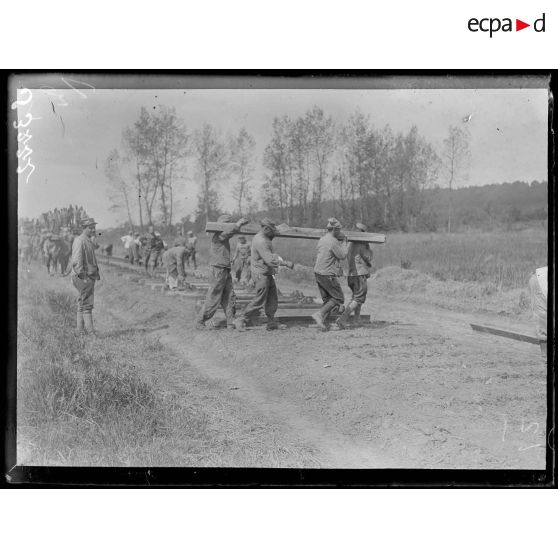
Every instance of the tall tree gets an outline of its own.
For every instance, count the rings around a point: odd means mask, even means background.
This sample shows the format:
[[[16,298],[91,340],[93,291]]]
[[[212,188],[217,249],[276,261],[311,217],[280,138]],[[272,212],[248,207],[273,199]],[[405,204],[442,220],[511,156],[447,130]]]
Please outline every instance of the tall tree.
[[[149,224],[153,224],[154,217],[155,202],[158,196],[162,227],[169,228],[172,224],[173,204],[173,177],[184,166],[186,157],[188,153],[188,136],[184,122],[176,116],[175,108],[159,106],[155,114],[150,114],[146,109],[142,107],[138,121],[124,132],[124,141],[130,154],[135,160],[138,199],[142,202],[147,214]]]
[[[252,201],[252,183],[255,166],[255,151],[256,143],[254,138],[247,132],[245,128],[242,128],[237,135],[229,138],[230,164],[230,168],[231,172],[234,177],[234,183],[232,191],[232,195],[236,202],[239,216],[244,214],[244,210],[247,209]]]
[[[453,189],[458,186],[460,181],[466,177],[470,160],[469,140],[470,134],[461,127],[451,125],[449,128],[447,137],[444,141],[441,157],[441,162],[446,174],[449,191],[448,213],[447,224],[447,232],[451,233],[452,227],[453,205]]]
[[[227,176],[229,171],[229,158],[225,143],[220,132],[209,124],[205,124],[202,128],[194,133],[194,153],[196,160],[196,176],[200,186],[198,210],[199,217],[203,214],[206,222],[217,213],[219,201],[218,183]]]
[[[281,220],[291,224],[292,220],[292,210],[293,188],[288,135],[291,121],[286,116],[280,119],[276,117],[273,121],[272,136],[270,141],[264,151],[264,165],[269,169],[270,173],[266,178],[264,182],[265,199],[269,209],[275,205],[279,206]]]
[[[112,204],[110,210],[120,212],[124,207],[127,214],[129,226],[134,229],[134,222],[132,216],[132,202],[134,193],[132,186],[122,177],[122,162],[120,154],[117,149],[113,149],[109,154],[105,162],[104,172],[109,182],[110,186],[108,194]]]
[[[321,217],[321,205],[326,193],[326,182],[328,174],[330,159],[335,149],[335,127],[331,117],[326,117],[322,109],[314,105],[311,111],[307,111],[305,118],[309,139],[309,146],[315,167],[315,174],[312,194],[311,213],[311,222],[312,226],[317,226]]]

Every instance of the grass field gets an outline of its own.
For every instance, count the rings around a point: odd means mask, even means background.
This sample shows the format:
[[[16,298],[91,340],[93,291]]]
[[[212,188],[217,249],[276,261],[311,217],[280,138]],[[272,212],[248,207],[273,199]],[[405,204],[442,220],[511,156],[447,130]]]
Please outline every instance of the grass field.
[[[541,228],[518,231],[481,233],[483,232],[453,234],[433,233],[388,234],[385,245],[374,245],[374,271],[390,266],[396,266],[419,271],[427,274],[435,279],[443,281],[450,280],[462,282],[481,282],[497,290],[526,287],[530,276],[537,267],[547,265],[547,231]],[[313,266],[315,251],[315,241],[302,241],[294,243],[284,239],[278,239],[274,242],[277,251],[285,257],[303,265]]]
[[[484,232],[472,232],[451,234],[439,233],[389,233],[385,245],[373,245],[374,257],[374,271],[391,266],[417,270],[441,281],[480,282],[486,285],[488,289],[502,290],[526,287],[530,276],[537,267],[547,265],[548,257],[548,236],[545,228],[539,226],[523,230]],[[284,257],[304,266],[314,267],[316,241],[299,240],[295,241],[277,238],[274,242],[275,250]],[[201,232],[198,236],[198,251],[202,262],[206,260],[209,246],[209,236]],[[116,254],[124,254],[120,241],[115,241]]]
[[[75,295],[57,279],[47,288],[39,286],[41,274],[33,278],[33,269],[27,279],[20,276],[18,297],[17,422],[17,461],[19,465],[124,466],[277,466],[278,462],[287,462],[294,466],[311,466],[312,460],[308,449],[285,443],[281,434],[259,417],[254,417],[249,409],[241,408],[230,393],[196,372],[185,360],[164,346],[157,337],[145,335],[145,329],[117,324],[114,330],[98,337],[76,335],[74,330]],[[105,317],[103,327],[107,327],[107,309],[101,303],[96,312]],[[161,313],[156,314],[143,316],[143,326]]]

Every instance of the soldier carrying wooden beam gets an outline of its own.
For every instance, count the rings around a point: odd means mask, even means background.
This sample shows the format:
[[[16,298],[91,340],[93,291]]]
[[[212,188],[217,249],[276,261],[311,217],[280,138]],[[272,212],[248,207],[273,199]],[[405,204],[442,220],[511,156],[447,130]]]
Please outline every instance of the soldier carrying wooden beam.
[[[343,307],[344,301],[344,295],[338,277],[343,275],[341,262],[347,257],[348,251],[347,238],[341,231],[341,223],[335,218],[329,218],[327,225],[327,232],[319,241],[317,247],[317,256],[314,271],[320,294],[324,303],[320,310],[311,316],[322,331],[327,331],[326,320],[331,312],[337,307]]]
[[[365,303],[367,294],[367,281],[370,276],[372,265],[373,252],[367,242],[350,241],[348,247],[348,253],[347,257],[348,263],[348,285],[352,292],[352,298],[345,310],[336,323],[343,330],[346,326],[350,315],[354,310],[354,319],[356,325],[360,325],[360,311],[363,304]],[[362,232],[366,232],[366,226],[361,223],[357,223],[356,228]]]
[[[279,266],[294,267],[292,263],[284,260],[277,254],[273,253],[272,240],[275,236],[277,231],[275,223],[270,218],[265,218],[260,221],[261,231],[254,236],[251,249],[251,264],[252,278],[255,282],[256,293],[254,297],[234,321],[235,328],[239,331],[244,331],[247,318],[257,315],[263,308],[268,319],[266,330],[273,330],[285,328],[274,318],[278,307],[278,294],[274,276]]]
[[[231,269],[230,240],[239,230],[242,225],[248,223],[248,219],[243,218],[232,224],[232,215],[224,214],[219,217],[218,223],[226,224],[225,230],[213,233],[210,245],[209,276],[209,286],[205,301],[196,319],[196,325],[197,329],[203,329],[206,323],[211,328],[215,327],[211,320],[220,305],[223,309],[227,319],[227,327],[232,329],[235,311],[235,295],[232,284]]]

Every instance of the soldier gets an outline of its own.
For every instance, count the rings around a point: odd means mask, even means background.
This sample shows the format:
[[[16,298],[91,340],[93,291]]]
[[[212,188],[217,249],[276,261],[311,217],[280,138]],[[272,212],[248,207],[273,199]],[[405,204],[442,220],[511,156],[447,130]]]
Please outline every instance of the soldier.
[[[532,310],[537,321],[536,329],[536,333],[540,340],[541,354],[546,360],[547,356],[547,305],[548,283],[548,265],[537,269],[531,277],[529,281],[529,287],[531,295],[531,300]]]
[[[121,236],[121,241],[123,242],[126,253],[125,257],[133,264],[134,262],[134,256],[132,248],[132,245],[134,241],[133,231],[128,231],[127,235]]]
[[[233,259],[233,265],[234,271],[233,280],[242,284],[246,285],[250,282],[251,276],[251,245],[246,240],[245,236],[239,236]]]
[[[132,263],[136,263],[137,266],[141,265],[141,254],[140,250],[142,245],[141,238],[139,233],[135,233],[133,241],[131,245],[133,259]]]
[[[314,271],[319,290],[324,303],[318,312],[311,316],[322,331],[327,331],[326,319],[336,307],[342,308],[344,303],[344,295],[338,277],[342,275],[341,262],[347,257],[348,249],[346,238],[341,231],[341,224],[336,218],[329,218],[327,225],[327,233],[318,241],[317,250],[317,256]]]
[[[190,261],[191,259],[195,270],[197,269],[196,256],[197,238],[191,230],[187,232],[187,242],[186,246],[188,251],[187,258],[187,262],[188,268],[190,265]]]
[[[348,285],[352,292],[352,298],[345,310],[336,323],[341,329],[345,328],[349,317],[352,311],[354,311],[354,320],[356,325],[360,325],[360,313],[362,305],[365,303],[367,294],[367,281],[370,276],[372,265],[373,254],[368,242],[349,242],[347,259],[348,261]],[[362,232],[366,232],[366,226],[361,223],[357,223],[356,228]]]
[[[174,243],[175,246],[164,252],[162,259],[163,263],[166,267],[166,281],[170,290],[176,290],[182,283],[186,277],[185,262],[187,255],[187,250],[185,246],[185,240],[182,238],[178,238]]]
[[[94,302],[94,295],[95,281],[100,279],[99,271],[93,241],[96,235],[96,222],[91,218],[82,221],[82,234],[74,240],[72,249],[71,264],[71,277],[73,285],[78,290],[77,319],[77,331],[81,333],[85,330],[88,333],[95,333],[93,324],[92,313]]]
[[[242,225],[248,223],[248,219],[242,218],[233,224],[231,215],[225,214],[218,218],[218,223],[230,223],[226,231],[213,233],[210,244],[209,267],[209,286],[205,301],[196,319],[196,327],[200,329],[204,328],[206,321],[212,329],[214,325],[211,319],[220,305],[225,312],[228,329],[234,329],[233,323],[235,311],[235,295],[232,284],[231,271],[230,238],[237,233]]]
[[[29,264],[31,261],[33,248],[31,231],[28,226],[25,226],[20,229],[19,239],[20,256],[25,263]]]
[[[155,267],[158,254],[157,251],[157,246],[159,245],[159,241],[154,231],[153,225],[149,225],[147,234],[143,237],[144,255],[144,264],[145,270],[149,275],[149,266],[150,260],[152,269]]]
[[[254,237],[251,248],[251,271],[255,284],[256,292],[254,297],[246,306],[243,311],[234,321],[235,328],[239,331],[244,331],[246,326],[246,319],[259,314],[263,308],[268,319],[266,328],[269,330],[284,329],[285,326],[281,325],[274,319],[278,306],[278,294],[274,276],[279,266],[283,265],[292,269],[294,265],[290,262],[284,260],[277,254],[273,253],[272,240],[276,234],[277,230],[275,223],[270,218],[265,218],[260,221],[261,229]]]

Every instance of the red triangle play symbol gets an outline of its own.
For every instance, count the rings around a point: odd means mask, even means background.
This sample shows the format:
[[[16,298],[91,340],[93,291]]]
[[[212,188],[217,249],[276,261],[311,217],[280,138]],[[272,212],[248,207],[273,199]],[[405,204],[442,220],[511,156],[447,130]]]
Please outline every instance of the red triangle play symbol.
[[[530,24],[524,22],[518,19],[516,19],[516,31],[519,31],[526,28],[530,26]]]

